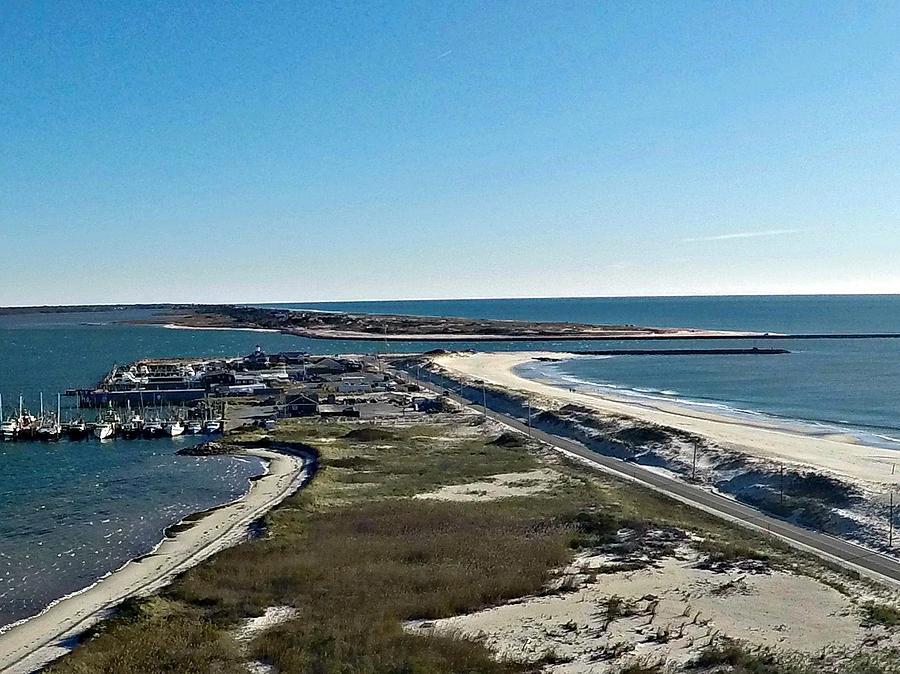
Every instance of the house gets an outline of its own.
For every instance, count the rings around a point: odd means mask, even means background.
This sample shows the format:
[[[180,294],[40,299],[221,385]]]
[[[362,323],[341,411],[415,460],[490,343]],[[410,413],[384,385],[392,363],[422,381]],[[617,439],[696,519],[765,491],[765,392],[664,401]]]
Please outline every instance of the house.
[[[304,363],[307,358],[307,354],[304,352],[281,352],[275,356],[278,362],[288,365],[300,365]]]
[[[337,375],[322,375],[318,377],[323,383],[323,388],[338,393],[367,393],[387,390],[389,380],[385,375],[373,373],[357,372]]]
[[[334,358],[325,357],[313,362],[307,362],[305,369],[307,376],[316,376],[342,374],[348,370],[346,364]]]
[[[281,398],[281,401],[278,406],[280,416],[285,417],[290,417],[313,416],[318,412],[318,396],[315,394],[310,394],[304,391],[291,390],[286,392]]]

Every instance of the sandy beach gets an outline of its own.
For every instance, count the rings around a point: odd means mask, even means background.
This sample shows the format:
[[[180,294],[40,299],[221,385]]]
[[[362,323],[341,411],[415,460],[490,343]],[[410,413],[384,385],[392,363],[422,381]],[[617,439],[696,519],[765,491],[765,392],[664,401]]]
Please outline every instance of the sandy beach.
[[[295,491],[306,477],[302,458],[263,449],[252,449],[244,453],[266,460],[268,467],[267,473],[253,482],[244,497],[224,506],[209,511],[186,528],[179,527],[178,533],[166,538],[149,554],[132,561],[87,589],[63,599],[40,614],[9,629],[0,635],[0,672],[11,674],[31,672],[68,652],[73,645],[74,637],[106,616],[112,608],[128,597],[147,594],[158,590],[170,582],[175,576],[219,551],[239,542],[245,537],[250,524]]]
[[[493,385],[538,396],[556,405],[577,404],[608,414],[619,415],[696,434],[716,444],[760,459],[828,472],[837,477],[857,483],[863,483],[880,492],[887,486],[900,484],[900,470],[892,475],[892,467],[900,457],[896,451],[864,445],[844,436],[823,436],[804,433],[800,430],[752,420],[739,419],[709,413],[663,401],[648,400],[640,403],[598,394],[575,391],[524,378],[515,372],[514,368],[537,358],[564,359],[568,354],[556,352],[515,352],[511,353],[482,353],[442,355],[434,358],[434,362],[453,374],[470,379],[483,380]]]

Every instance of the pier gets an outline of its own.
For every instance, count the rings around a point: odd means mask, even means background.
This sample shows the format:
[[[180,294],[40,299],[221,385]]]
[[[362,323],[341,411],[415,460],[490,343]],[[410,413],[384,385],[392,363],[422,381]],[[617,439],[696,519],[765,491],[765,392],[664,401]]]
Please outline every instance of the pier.
[[[790,350],[775,348],[757,348],[712,348],[704,349],[700,348],[676,349],[623,349],[601,350],[579,350],[571,352],[580,355],[604,355],[653,356],[713,355],[779,355],[790,354]]]

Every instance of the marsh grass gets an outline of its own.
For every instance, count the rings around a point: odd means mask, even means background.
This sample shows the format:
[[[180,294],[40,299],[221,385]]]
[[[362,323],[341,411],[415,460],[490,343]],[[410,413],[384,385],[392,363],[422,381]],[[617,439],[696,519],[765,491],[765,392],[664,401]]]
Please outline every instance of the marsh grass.
[[[227,674],[247,674],[244,659],[234,641],[226,634],[204,620],[199,612],[187,606],[158,601],[153,603],[133,602],[100,630],[92,633],[85,645],[47,670],[48,673],[87,674],[122,673],[160,674],[178,672],[203,672]]]
[[[289,498],[263,518],[264,535],[222,552],[181,576],[160,598],[129,604],[117,619],[105,622],[85,645],[49,669],[54,674],[120,674],[168,672],[220,673],[243,672],[241,662],[248,656],[276,666],[279,672],[326,674],[438,674],[455,672],[503,674],[537,670],[540,664],[495,661],[481,642],[403,630],[404,620],[449,617],[541,591],[577,549],[609,543],[622,528],[638,532],[661,527],[680,527],[717,541],[741,540],[751,553],[778,559],[778,546],[648,490],[554,460],[553,467],[567,476],[548,492],[484,503],[458,503],[408,498],[446,485],[463,484],[500,473],[521,472],[548,465],[536,447],[493,442],[498,431],[457,413],[431,424],[392,424],[389,434],[351,434],[362,426],[345,423],[295,420],[281,424],[272,437],[275,441],[304,442],[320,450],[320,470],[309,487]],[[244,654],[229,632],[236,625],[276,604],[297,607],[299,616],[259,635]],[[259,432],[230,440],[259,441]]]

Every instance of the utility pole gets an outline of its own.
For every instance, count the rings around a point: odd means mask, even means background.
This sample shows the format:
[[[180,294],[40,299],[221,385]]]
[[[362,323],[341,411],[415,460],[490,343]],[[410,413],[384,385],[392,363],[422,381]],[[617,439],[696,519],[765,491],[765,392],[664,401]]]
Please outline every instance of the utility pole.
[[[530,398],[526,398],[527,404],[527,419],[528,433],[529,437],[532,437],[531,409]]]
[[[482,381],[483,403],[483,412],[485,416],[487,416],[486,403],[486,383],[483,379]]]
[[[780,503],[783,507],[784,499],[784,465],[780,463]]]
[[[890,494],[889,515],[889,540],[888,547],[892,549],[893,541],[894,514],[893,490]]]

